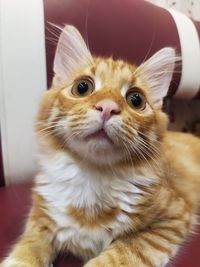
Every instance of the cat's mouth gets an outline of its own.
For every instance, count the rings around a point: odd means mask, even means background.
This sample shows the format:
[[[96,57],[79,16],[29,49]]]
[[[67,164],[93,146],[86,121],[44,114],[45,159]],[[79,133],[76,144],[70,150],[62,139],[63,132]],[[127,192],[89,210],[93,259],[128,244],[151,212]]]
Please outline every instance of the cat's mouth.
[[[88,141],[92,139],[103,140],[107,141],[111,143],[113,143],[112,139],[109,137],[104,128],[102,128],[93,133],[87,136],[86,139]]]

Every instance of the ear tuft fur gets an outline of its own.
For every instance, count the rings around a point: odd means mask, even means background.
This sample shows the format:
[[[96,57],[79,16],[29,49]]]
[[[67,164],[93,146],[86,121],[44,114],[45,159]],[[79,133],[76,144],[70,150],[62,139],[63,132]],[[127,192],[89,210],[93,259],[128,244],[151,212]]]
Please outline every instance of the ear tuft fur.
[[[161,108],[162,106],[163,98],[166,96],[171,82],[176,61],[180,61],[180,57],[177,57],[174,49],[170,47],[167,47],[160,50],[156,53],[149,59],[141,65],[140,65],[136,71],[136,72],[147,85],[149,87],[150,91],[150,97],[156,108]]]
[[[92,56],[86,45],[86,44],[82,37],[80,33],[75,27],[70,25],[66,25],[63,30],[57,26],[62,32],[59,38],[56,50],[54,61],[54,65],[53,69],[55,74],[53,81],[53,86],[60,87],[64,86],[69,79],[71,74],[75,71],[77,71],[91,62],[92,62]]]

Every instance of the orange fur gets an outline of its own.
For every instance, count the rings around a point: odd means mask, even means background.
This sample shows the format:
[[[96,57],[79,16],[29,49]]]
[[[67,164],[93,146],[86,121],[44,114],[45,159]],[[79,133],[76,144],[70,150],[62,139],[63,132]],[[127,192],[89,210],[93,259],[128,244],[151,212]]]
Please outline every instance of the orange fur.
[[[51,263],[58,252],[71,252],[87,261],[84,267],[103,267],[126,266],[153,267],[164,266],[175,254],[178,248],[195,226],[197,209],[200,199],[200,144],[199,139],[189,134],[173,133],[166,130],[167,118],[160,108],[155,107],[151,99],[151,88],[142,80],[142,76],[137,74],[136,67],[120,60],[94,58],[93,64],[86,66],[77,75],[73,74],[64,87],[60,88],[52,88],[45,93],[39,110],[36,129],[42,154],[41,173],[36,180],[34,191],[33,206],[29,216],[25,232],[6,260],[2,263],[0,267],[15,267],[24,266],[41,267]],[[74,147],[86,138],[84,133],[94,128],[94,121],[88,111],[94,111],[96,103],[106,99],[114,101],[119,106],[119,114],[112,115],[122,123],[114,133],[110,133],[112,144],[101,149],[101,143],[94,147],[93,151],[85,146],[83,150]],[[100,88],[90,95],[83,97],[75,97],[69,92],[74,80],[84,76],[96,77],[101,80]],[[129,88],[137,86],[147,100],[147,108],[143,110],[135,110],[128,105],[120,89],[125,83]],[[64,187],[67,193],[80,168],[82,174],[79,179],[85,181],[79,188],[79,180],[73,188],[71,198],[80,197],[72,204],[70,199],[65,198]],[[73,175],[68,179],[68,172],[59,172],[66,163],[61,163],[66,154],[70,159],[69,168]],[[54,180],[48,180],[51,175],[51,167],[57,176],[58,181]],[[61,186],[49,197],[49,190],[56,190],[57,186]],[[69,127],[71,132],[65,134]],[[67,180],[61,177],[64,173]],[[49,162],[48,168],[44,167]],[[46,177],[42,174],[47,172]],[[65,203],[60,199],[65,199]]]

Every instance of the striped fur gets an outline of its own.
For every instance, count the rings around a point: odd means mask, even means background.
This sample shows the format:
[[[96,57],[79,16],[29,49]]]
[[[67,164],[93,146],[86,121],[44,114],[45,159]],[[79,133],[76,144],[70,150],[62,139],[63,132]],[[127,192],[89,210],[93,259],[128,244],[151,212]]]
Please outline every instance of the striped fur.
[[[157,104],[167,91],[158,93],[157,82],[153,101],[151,96],[154,89],[143,75],[137,68],[121,60],[94,58],[89,63],[69,76],[63,86],[53,85],[51,89],[44,95],[38,115],[36,129],[40,150],[39,160],[40,164],[40,172],[36,178],[33,193],[33,204],[24,233],[6,260],[2,263],[0,267],[41,267],[50,265],[58,253],[65,253],[70,252],[85,260],[85,267],[114,267],[119,266],[158,267],[165,266],[176,253],[178,249],[195,226],[196,222],[196,214],[200,198],[200,143],[198,139],[188,134],[174,133],[166,131],[167,117]],[[84,77],[90,77],[94,84],[94,91],[89,95],[82,97],[72,95],[72,89],[77,80]],[[137,88],[138,92],[142,94],[146,105],[144,109],[134,109],[127,102],[127,94],[132,87]],[[102,123],[101,110],[97,104],[107,100],[115,104],[111,116]],[[149,66],[153,64],[150,59],[147,65],[143,64],[142,67],[151,78]],[[162,76],[164,82],[167,88],[171,79]],[[94,135],[104,126],[104,135]],[[164,68],[162,75],[166,72],[166,63]],[[158,62],[154,57],[152,62]]]

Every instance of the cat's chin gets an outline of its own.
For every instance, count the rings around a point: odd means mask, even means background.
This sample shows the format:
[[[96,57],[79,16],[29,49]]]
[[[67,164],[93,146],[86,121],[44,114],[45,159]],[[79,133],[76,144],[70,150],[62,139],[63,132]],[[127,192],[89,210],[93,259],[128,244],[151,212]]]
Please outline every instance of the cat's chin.
[[[94,142],[100,144],[98,143],[102,144],[105,143],[105,144],[107,143],[111,145],[113,145],[113,141],[112,140],[108,135],[104,129],[100,129],[100,130],[93,133],[89,135],[85,138],[86,142]]]
[[[88,136],[85,139],[81,140],[71,140],[69,147],[72,152],[74,152],[81,158],[96,165],[110,165],[115,164],[123,160],[123,154],[120,149],[116,147],[112,140],[106,133],[101,131]]]

